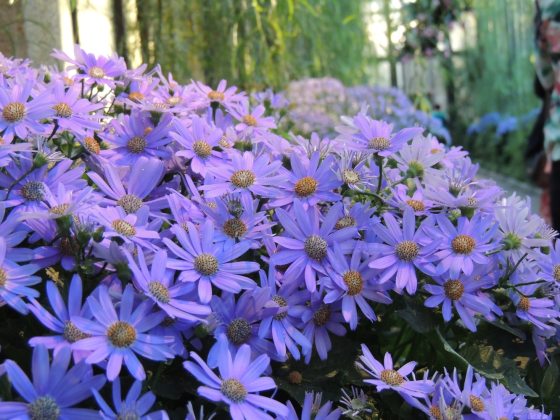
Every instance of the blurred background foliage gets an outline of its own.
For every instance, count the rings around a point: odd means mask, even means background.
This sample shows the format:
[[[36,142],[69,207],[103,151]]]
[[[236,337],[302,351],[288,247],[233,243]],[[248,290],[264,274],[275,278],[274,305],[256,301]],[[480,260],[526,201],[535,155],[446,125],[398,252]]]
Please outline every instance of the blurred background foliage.
[[[36,62],[48,62],[48,53],[53,47],[71,49],[72,43],[79,42],[87,49],[95,51],[101,39],[133,65],[145,62],[151,67],[157,63],[181,83],[195,78],[214,86],[223,78],[245,90],[284,89],[289,81],[310,77],[335,77],[347,85],[394,86],[404,90],[421,110],[429,113],[439,108],[445,113],[454,143],[468,147],[475,157],[489,167],[520,178],[524,178],[523,151],[530,124],[525,117],[539,105],[532,91],[533,76],[534,1],[528,0],[187,0],[0,0],[0,51],[6,55],[30,56]],[[500,129],[466,133],[468,128],[493,111],[500,113],[504,122]],[[91,8],[106,8],[105,15],[91,15]],[[57,41],[58,32],[70,34],[67,41]],[[504,135],[503,124],[509,125]]]

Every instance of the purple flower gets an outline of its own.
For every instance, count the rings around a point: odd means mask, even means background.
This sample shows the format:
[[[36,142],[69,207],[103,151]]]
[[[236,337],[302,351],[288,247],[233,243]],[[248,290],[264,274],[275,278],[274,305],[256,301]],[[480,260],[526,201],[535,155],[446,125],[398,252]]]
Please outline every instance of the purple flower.
[[[296,200],[300,200],[306,208],[322,202],[336,201],[340,200],[340,195],[332,191],[341,186],[341,182],[337,178],[334,168],[334,160],[332,155],[321,161],[319,152],[314,152],[309,160],[304,156],[299,157],[295,154],[292,155],[290,160],[292,169],[285,185],[278,186],[282,189],[277,198],[272,201],[271,205],[275,207],[289,205]]]
[[[236,293],[243,289],[250,289],[256,286],[254,281],[247,277],[239,275],[258,271],[259,263],[245,261],[231,262],[245,253],[250,247],[250,242],[241,242],[225,250],[220,244],[216,244],[214,240],[214,224],[208,219],[201,227],[199,231],[192,223],[187,222],[188,233],[179,225],[174,225],[171,229],[179,242],[179,246],[166,237],[163,242],[178,259],[170,259],[168,263],[169,268],[182,271],[178,279],[188,282],[198,282],[198,292],[200,300],[204,304],[210,302],[212,295],[212,285],[229,292]]]
[[[97,57],[93,54],[85,52],[76,44],[74,47],[74,54],[75,58],[72,58],[63,52],[55,50],[52,55],[55,58],[72,64],[68,69],[75,69],[79,72],[73,77],[78,81],[83,81],[89,86],[95,84],[104,84],[112,88],[116,86],[114,79],[123,75],[126,70],[126,64],[123,58],[114,54],[110,57],[101,56]]]
[[[72,344],[72,348],[76,350],[83,350],[91,352],[85,360],[88,364],[98,364],[106,360],[107,364],[106,371],[107,377],[111,382],[118,376],[124,363],[133,377],[139,380],[144,380],[146,376],[144,369],[136,354],[155,361],[164,361],[174,356],[168,345],[170,340],[166,337],[152,335],[149,331],[161,323],[165,316],[164,312],[153,313],[151,309],[154,304],[148,299],[135,306],[134,302],[136,298],[132,285],[128,285],[123,292],[120,302],[119,315],[105,285],[101,285],[97,290],[97,294],[88,296],[87,303],[95,319],[91,320],[78,316],[71,317],[71,321],[82,331],[90,336]]]
[[[150,390],[141,396],[142,386],[142,382],[136,380],[129,390],[124,400],[122,399],[120,378],[117,378],[112,384],[113,391],[112,394],[114,409],[109,406],[97,390],[92,390],[95,399],[101,409],[100,413],[103,419],[110,419],[114,420],[127,419],[165,420],[170,419],[164,410],[148,413],[150,409],[156,401],[156,397]]]
[[[466,217],[460,217],[457,222],[457,226],[453,225],[446,215],[441,214],[436,217],[441,233],[439,234],[433,229],[429,229],[433,236],[438,244],[438,249],[433,256],[433,260],[438,263],[435,274],[440,275],[447,273],[452,277],[457,277],[461,272],[470,275],[473,271],[475,265],[485,265],[490,262],[490,258],[484,254],[493,250],[498,246],[494,241],[497,226],[492,218],[483,216],[479,212],[470,220]]]
[[[52,91],[52,97],[55,123],[60,127],[61,131],[70,131],[74,134],[85,135],[88,130],[96,130],[100,128],[99,120],[102,118],[102,114],[94,113],[103,107],[102,103],[93,104],[88,100],[80,97],[80,87],[75,85],[66,89],[63,83],[60,81],[53,84]]]
[[[306,286],[311,293],[317,289],[317,274],[326,274],[325,265],[328,261],[328,257],[332,250],[333,243],[338,242],[341,246],[341,250],[346,254],[350,252],[354,243],[352,239],[356,234],[356,227],[347,227],[339,230],[335,229],[337,218],[337,209],[333,207],[326,216],[323,222],[319,224],[319,211],[314,207],[304,210],[304,205],[296,199],[291,214],[282,209],[277,209],[276,214],[287,235],[274,237],[274,241],[280,245],[280,250],[271,256],[271,263],[277,266],[289,264],[285,274],[286,279],[298,280],[303,273]]]
[[[486,380],[480,375],[474,372],[473,367],[469,365],[466,373],[464,377],[464,385],[460,384],[456,369],[454,369],[452,376],[447,374],[443,379],[446,387],[452,396],[454,398],[469,408],[475,413],[479,413],[485,410],[484,400],[490,395],[486,384]]]
[[[484,316],[490,320],[494,319],[494,314],[501,315],[502,311],[490,298],[482,289],[494,287],[495,283],[490,271],[484,273],[478,272],[471,276],[461,275],[456,278],[442,277],[434,277],[431,279],[438,284],[425,284],[424,289],[433,295],[425,300],[424,305],[428,307],[436,307],[443,303],[442,308],[443,319],[447,322],[451,321],[452,316],[452,307],[456,310],[466,327],[472,331],[476,331],[474,315],[479,314]]]
[[[193,289],[193,283],[182,283],[174,284],[175,271],[167,268],[167,253],[164,249],[156,252],[149,269],[143,252],[140,248],[138,251],[138,264],[129,252],[126,252],[130,268],[133,274],[133,280],[135,285],[143,294],[149,298],[170,317],[184,319],[193,322],[198,322],[211,312],[209,306],[200,304],[189,297]]]
[[[36,298],[40,295],[38,291],[30,287],[41,282],[41,277],[31,275],[38,271],[40,267],[37,264],[19,265],[6,258],[7,245],[3,238],[0,238],[0,304],[6,304],[22,314],[28,314],[28,308],[22,298]]]
[[[416,398],[423,398],[433,392],[435,384],[432,380],[424,378],[420,380],[406,378],[413,372],[417,362],[409,362],[397,370],[394,369],[392,357],[388,351],[385,355],[383,365],[375,359],[365,344],[362,344],[362,350],[363,354],[360,358],[359,367],[372,376],[372,379],[365,379],[364,382],[374,385],[378,392],[388,389],[394,390],[403,395]]]
[[[190,126],[179,120],[174,123],[170,136],[182,147],[175,155],[184,157],[190,160],[190,166],[193,172],[205,176],[209,168],[217,166],[222,162],[222,153],[214,149],[218,146],[223,134],[222,130],[219,129],[209,123],[204,119],[195,115],[192,119]]]
[[[400,294],[404,288],[410,294],[415,294],[417,287],[417,279],[415,267],[425,272],[430,270],[428,259],[438,245],[437,241],[431,240],[425,233],[423,228],[432,224],[432,219],[426,219],[417,230],[413,208],[405,208],[401,228],[398,222],[392,214],[387,211],[383,216],[385,227],[380,223],[371,225],[371,229],[385,243],[378,243],[370,244],[369,247],[374,255],[368,266],[381,271],[379,282],[383,283],[396,277],[395,289]]]
[[[2,110],[0,117],[0,132],[3,139],[10,143],[15,135],[21,139],[27,139],[30,134],[43,134],[46,127],[39,122],[43,119],[51,116],[55,113],[51,108],[53,104],[47,92],[35,96],[33,90],[37,82],[34,78],[30,78],[24,81],[11,83],[4,85],[0,85],[0,106]]]
[[[270,157],[265,154],[257,156],[250,152],[244,152],[243,154],[236,152],[230,153],[231,163],[216,166],[209,168],[208,171],[211,176],[205,179],[205,185],[199,189],[205,192],[205,196],[209,198],[237,192],[248,194],[251,192],[257,196],[268,197],[274,197],[278,195],[277,185],[281,185],[286,181],[286,177],[281,171],[282,161],[270,161]]]
[[[39,346],[34,349],[32,364],[33,383],[13,360],[7,360],[4,364],[5,370],[13,386],[26,402],[16,402],[4,401],[0,402],[0,417],[8,419],[59,419],[77,420],[98,418],[93,410],[72,407],[91,396],[91,389],[98,390],[106,383],[103,375],[93,375],[91,367],[82,362],[68,369],[71,357],[69,347],[64,348],[53,356],[52,363],[49,363],[49,352],[44,346]]]
[[[358,150],[373,153],[381,157],[387,157],[395,153],[401,149],[405,143],[415,136],[421,134],[424,129],[420,127],[414,128],[405,128],[393,135],[393,126],[385,122],[374,120],[364,114],[359,114],[352,120],[358,131],[352,138],[354,142],[352,146]]]
[[[214,402],[222,402],[228,405],[232,420],[273,419],[267,412],[271,412],[281,417],[287,417],[289,412],[286,406],[270,398],[258,394],[258,392],[274,389],[276,385],[272,378],[260,376],[269,366],[270,360],[268,356],[261,355],[251,362],[251,348],[247,345],[242,345],[233,358],[231,353],[227,348],[219,359],[218,368],[221,376],[216,375],[196,353],[191,352],[191,356],[194,362],[188,361],[184,363],[184,368],[205,385],[198,387],[197,391],[200,396]]]
[[[104,238],[112,239],[113,238],[119,238],[126,244],[135,244],[145,248],[153,249],[156,247],[149,241],[159,239],[159,234],[147,225],[148,213],[147,207],[141,208],[134,214],[127,214],[125,210],[121,207],[108,207],[106,208],[98,208],[99,210],[94,216],[100,224],[106,228],[103,234]]]
[[[38,301],[32,298],[28,306],[30,310],[41,323],[51,331],[59,334],[52,336],[33,337],[29,340],[29,344],[33,347],[40,345],[44,345],[47,349],[54,349],[55,357],[63,347],[69,347],[73,343],[87,336],[72,323],[71,318],[75,316],[83,317],[88,319],[92,317],[87,305],[82,306],[82,281],[79,275],[75,274],[70,284],[67,301],[66,304],[57,287],[53,282],[49,281],[46,286],[47,295],[50,305],[53,310],[54,316],[40,305]],[[73,351],[73,358],[77,362],[85,358],[90,352],[78,351]]]
[[[245,94],[242,92],[236,93],[238,89],[234,86],[227,87],[227,80],[221,80],[215,90],[199,82],[194,82],[195,92],[198,94],[197,99],[200,107],[206,107],[210,106],[212,102],[218,103],[230,108],[236,105],[241,101],[245,99]]]
[[[101,151],[101,156],[105,156],[112,161],[122,165],[131,165],[137,161],[141,156],[152,158],[165,159],[170,156],[170,151],[165,147],[172,141],[168,135],[168,131],[172,116],[168,114],[164,114],[161,118],[158,124],[154,127],[151,123],[147,114],[139,112],[134,112],[130,115],[125,115],[121,114],[119,118],[112,121],[111,126],[114,130],[114,133],[107,131],[102,136],[113,148]]]
[[[290,400],[288,402],[289,414],[286,420],[338,420],[342,414],[340,408],[332,409],[333,401],[327,401],[323,406],[322,401],[322,393],[306,392],[302,409],[301,416],[297,414],[297,413]]]
[[[273,117],[265,117],[263,116],[266,110],[263,105],[257,105],[251,112],[250,110],[248,100],[244,100],[237,104],[232,106],[229,113],[240,122],[235,125],[235,129],[239,132],[241,136],[246,138],[250,136],[256,140],[261,136],[266,135],[270,129],[276,128],[276,124]]]
[[[160,182],[164,174],[164,163],[158,159],[142,157],[132,164],[129,172],[125,174],[119,170],[121,168],[106,162],[102,167],[105,175],[105,180],[95,172],[88,172],[88,176],[105,195],[100,203],[113,206],[119,206],[123,208],[127,214],[136,213],[140,208],[146,204],[150,207],[164,207],[166,202],[162,200],[163,204],[156,206],[151,202],[144,203],[145,198],[149,195]]]
[[[328,304],[340,300],[342,301],[342,311],[345,321],[349,323],[352,330],[356,329],[358,322],[358,315],[357,306],[366,317],[371,321],[378,319],[366,299],[387,304],[392,303],[391,299],[378,283],[371,280],[374,276],[372,274],[372,270],[368,269],[368,261],[364,261],[365,247],[361,244],[357,245],[354,249],[349,262],[337,243],[334,243],[334,252],[329,255],[330,266],[327,270],[329,281],[325,282],[325,286],[327,293],[324,298],[324,302]]]

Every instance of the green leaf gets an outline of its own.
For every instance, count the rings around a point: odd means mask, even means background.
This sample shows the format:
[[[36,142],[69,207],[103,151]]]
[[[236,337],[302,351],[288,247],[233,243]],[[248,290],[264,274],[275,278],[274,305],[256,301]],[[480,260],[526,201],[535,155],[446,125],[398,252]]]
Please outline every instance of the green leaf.
[[[543,399],[547,399],[559,394],[557,390],[556,390],[559,384],[559,372],[558,365],[553,357],[550,364],[544,373],[540,388],[541,395]]]
[[[415,305],[407,304],[407,308],[394,311],[399,317],[406,321],[411,328],[416,332],[423,334],[433,331],[437,324],[434,318],[433,312],[420,305]]]
[[[515,328],[512,327],[507,324],[500,319],[497,319],[493,321],[488,321],[488,323],[500,329],[510,333],[515,336],[521,339],[522,340],[526,340],[526,335],[522,330]]]

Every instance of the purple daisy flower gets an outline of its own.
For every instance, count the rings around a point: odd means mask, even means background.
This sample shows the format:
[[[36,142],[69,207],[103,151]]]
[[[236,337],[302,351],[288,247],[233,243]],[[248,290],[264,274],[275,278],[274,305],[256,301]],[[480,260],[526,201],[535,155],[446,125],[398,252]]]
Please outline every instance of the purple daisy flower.
[[[477,373],[475,373],[473,367],[469,365],[466,373],[464,376],[464,382],[461,386],[458,376],[457,371],[455,368],[452,376],[448,374],[443,378],[446,388],[454,398],[469,408],[475,413],[480,413],[484,412],[485,408],[484,400],[490,395],[487,386],[486,381],[482,376]]]
[[[233,105],[230,109],[230,114],[240,122],[235,125],[235,129],[239,132],[241,137],[247,138],[251,137],[256,139],[260,136],[266,135],[270,129],[276,128],[276,124],[273,117],[267,117],[263,116],[266,110],[263,105],[257,105],[251,112],[249,102],[246,100],[242,100],[239,104]]]
[[[37,284],[41,282],[41,278],[32,275],[38,271],[40,267],[35,264],[19,265],[6,258],[6,253],[7,249],[6,242],[0,237],[0,305],[6,304],[22,314],[28,314],[28,308],[22,298],[35,298],[39,297],[39,292],[29,286]]]
[[[222,352],[221,348],[225,345],[233,350],[243,344],[249,344],[254,354],[267,354],[277,360],[284,360],[277,357],[271,342],[258,334],[260,327],[261,320],[265,317],[276,314],[279,308],[266,305],[269,301],[269,290],[258,287],[240,294],[236,302],[236,296],[227,292],[220,298],[214,296],[211,303],[213,314],[212,322],[215,326],[213,333],[217,340],[208,354],[208,362],[210,366],[215,367]]]
[[[103,237],[108,239],[119,238],[126,244],[136,244],[144,248],[153,249],[157,248],[149,241],[161,238],[157,232],[151,229],[147,224],[148,218],[148,207],[141,208],[134,214],[127,214],[125,210],[121,207],[98,208],[99,211],[93,215],[100,224],[106,228],[103,233]]]
[[[125,251],[127,255],[129,266],[133,274],[133,279],[135,287],[149,298],[170,317],[184,319],[196,323],[211,313],[210,307],[189,299],[189,296],[193,290],[193,283],[182,283],[174,284],[175,271],[167,268],[167,252],[163,250],[158,251],[154,256],[149,269],[143,251],[139,248],[137,258],[138,264],[129,252]]]
[[[142,386],[142,382],[136,380],[129,390],[124,400],[122,399],[120,378],[117,378],[112,384],[112,396],[114,409],[106,402],[97,390],[92,390],[93,395],[101,410],[100,413],[103,419],[111,420],[130,419],[161,420],[167,420],[170,418],[164,410],[159,410],[155,412],[148,412],[156,401],[156,397],[153,392],[149,391],[141,396]]]
[[[205,176],[209,168],[217,166],[222,162],[222,153],[214,149],[218,146],[223,134],[222,130],[207,122],[205,119],[194,115],[188,127],[182,120],[176,120],[170,133],[170,137],[174,139],[182,148],[175,155],[184,157],[190,160],[190,167],[194,173]]]
[[[374,120],[362,113],[353,118],[353,122],[358,131],[352,138],[354,142],[353,146],[358,150],[373,153],[381,157],[387,157],[397,152],[411,139],[415,136],[421,134],[424,129],[420,127],[402,129],[393,135],[393,125],[382,121]]]
[[[331,207],[323,222],[319,224],[319,211],[314,207],[304,210],[304,205],[296,199],[291,214],[282,209],[277,209],[276,214],[287,235],[274,237],[274,241],[280,245],[280,250],[271,256],[271,263],[277,266],[290,264],[284,276],[289,279],[298,280],[304,273],[306,287],[312,293],[317,289],[317,274],[326,274],[325,267],[334,242],[339,242],[342,251],[346,254],[350,252],[354,244],[353,238],[357,232],[356,227],[347,227],[339,230],[335,229],[337,218],[337,209]]]
[[[222,402],[228,405],[230,414],[233,420],[248,420],[257,419],[270,420],[274,419],[266,412],[271,412],[283,418],[288,416],[289,410],[285,405],[270,398],[258,394],[258,392],[276,389],[276,384],[272,378],[261,376],[269,366],[270,360],[267,355],[261,355],[251,362],[251,349],[249,345],[242,345],[233,358],[231,352],[226,348],[219,360],[218,368],[221,376],[216,375],[196,353],[191,352],[191,357],[194,361],[184,362],[184,368],[204,384],[197,389],[199,396],[214,402]]]
[[[0,85],[0,106],[2,109],[0,117],[0,132],[3,139],[10,143],[16,135],[21,139],[27,139],[30,134],[43,134],[46,128],[40,121],[53,115],[54,114],[52,101],[47,92],[34,96],[32,93],[37,81],[33,78],[21,82],[16,84]]]
[[[18,402],[4,401],[0,402],[0,417],[7,419],[59,419],[78,420],[99,418],[97,413],[91,409],[71,408],[91,396],[92,389],[99,390],[105,383],[104,375],[93,375],[91,367],[83,362],[68,369],[71,357],[69,347],[64,348],[55,355],[50,364],[48,350],[43,346],[37,346],[33,352],[32,367],[33,383],[14,361],[8,359],[4,364],[5,370],[13,386],[26,402]]]
[[[297,200],[301,200],[305,208],[315,205],[322,202],[336,201],[340,201],[340,194],[332,192],[343,184],[337,178],[334,168],[334,159],[331,155],[322,161],[319,152],[312,153],[310,160],[303,156],[299,157],[294,153],[290,159],[292,169],[286,184],[278,186],[282,189],[279,193],[279,197],[274,199],[270,205],[277,207],[288,205]]]
[[[281,172],[282,162],[277,160],[271,162],[269,156],[265,154],[256,157],[252,152],[244,152],[243,154],[236,152],[230,153],[231,162],[226,165],[221,165],[209,168],[208,172],[212,177],[208,177],[205,181],[205,185],[200,188],[205,194],[206,197],[214,197],[237,192],[248,194],[247,193],[251,192],[257,196],[268,197],[274,197],[278,195],[276,186],[281,185],[286,181],[286,176]]]
[[[62,131],[70,131],[74,134],[85,135],[88,130],[96,130],[100,128],[99,120],[104,116],[96,112],[103,108],[103,104],[99,103],[95,104],[86,99],[81,98],[80,88],[77,86],[72,86],[66,89],[62,82],[56,82],[51,89],[52,95],[54,118],[55,122]]]
[[[124,75],[126,68],[126,64],[123,58],[114,54],[110,57],[101,56],[97,57],[93,54],[85,52],[76,44],[74,47],[74,54],[75,58],[72,58],[62,51],[54,50],[52,57],[72,64],[68,69],[75,69],[79,72],[73,78],[78,81],[83,81],[89,86],[95,84],[104,84],[114,89],[116,85],[114,79]]]
[[[111,382],[118,376],[124,363],[133,377],[139,380],[144,380],[146,376],[144,369],[136,354],[155,361],[164,361],[175,356],[167,344],[171,341],[166,337],[151,335],[150,330],[161,323],[165,316],[164,312],[152,313],[153,302],[147,300],[134,307],[134,302],[136,298],[132,285],[128,285],[123,292],[118,316],[106,286],[102,285],[97,290],[97,294],[88,296],[87,303],[95,319],[91,320],[78,316],[72,316],[71,320],[74,325],[89,337],[79,340],[72,344],[72,349],[92,352],[84,360],[89,364],[99,364],[107,359],[106,375]]]
[[[443,317],[446,322],[450,321],[452,317],[452,308],[454,307],[466,327],[472,331],[476,331],[474,315],[479,314],[490,320],[495,319],[493,314],[502,315],[501,309],[492,301],[488,295],[481,290],[486,289],[490,289],[496,285],[496,281],[492,275],[492,270],[484,274],[479,270],[470,276],[460,275],[456,278],[442,277],[431,277],[438,284],[428,284],[424,285],[424,289],[433,295],[425,300],[424,305],[431,308],[436,307],[442,304],[442,311]],[[483,268],[488,271],[488,266]]]
[[[389,352],[385,353],[383,365],[375,359],[365,344],[361,344],[363,354],[360,358],[360,362],[357,363],[359,367],[372,376],[372,379],[366,379],[363,381],[375,386],[378,392],[388,389],[396,391],[400,394],[416,398],[425,398],[434,391],[435,384],[432,380],[425,378],[421,380],[411,379],[407,378],[413,371],[417,363],[415,362],[408,362],[398,370],[394,369],[393,361]]]
[[[301,353],[308,354],[311,350],[311,344],[308,339],[300,330],[302,327],[301,316],[305,309],[305,304],[309,299],[309,292],[306,290],[299,290],[299,284],[296,282],[282,282],[281,286],[277,287],[274,267],[270,265],[270,271],[268,279],[263,271],[260,272],[261,278],[261,285],[268,285],[267,289],[270,292],[268,305],[277,308],[277,312],[268,316],[264,316],[261,321],[258,333],[260,337],[272,338],[277,354],[280,356],[281,360],[285,360],[289,351],[290,356],[299,361]]]
[[[169,259],[168,264],[169,268],[182,271],[178,279],[188,282],[198,282],[198,292],[200,300],[204,304],[209,303],[212,297],[212,285],[232,293],[237,293],[243,289],[250,289],[255,287],[255,282],[249,278],[241,275],[254,272],[259,270],[259,263],[244,261],[232,262],[246,252],[251,247],[249,242],[240,242],[227,249],[216,243],[214,239],[214,224],[208,219],[201,227],[199,231],[192,223],[187,222],[188,233],[179,225],[174,225],[171,229],[179,242],[179,246],[167,238],[163,239],[164,243],[178,259]]]
[[[302,408],[301,415],[298,415],[290,400],[287,404],[289,410],[289,414],[286,420],[338,420],[342,415],[341,409],[337,408],[333,409],[333,405],[332,401],[327,401],[324,405],[322,402],[322,393],[306,392]]]
[[[437,241],[431,240],[425,233],[424,228],[433,224],[431,218],[426,219],[417,230],[414,212],[411,208],[406,208],[403,215],[402,228],[396,218],[391,213],[387,212],[383,215],[384,225],[380,223],[372,224],[371,229],[384,243],[377,243],[369,244],[369,248],[374,256],[369,264],[370,268],[381,270],[380,282],[384,283],[396,277],[395,290],[400,294],[405,288],[408,294],[415,294],[417,287],[417,277],[415,267],[426,273],[432,271],[429,262],[429,258],[433,253],[438,245]]]
[[[197,101],[202,108],[210,106],[212,102],[218,103],[228,108],[230,108],[238,104],[246,98],[244,92],[237,92],[237,87],[233,86],[227,87],[227,80],[221,80],[215,90],[199,82],[194,82],[195,91],[197,94]]]
[[[71,344],[87,336],[72,323],[71,317],[78,316],[86,318],[91,318],[91,314],[87,305],[82,306],[82,281],[79,275],[75,274],[70,284],[67,301],[66,303],[55,284],[51,281],[47,282],[46,289],[48,299],[54,315],[41,306],[38,301],[34,299],[30,299],[29,309],[42,324],[51,331],[59,334],[52,336],[48,336],[34,337],[29,340],[29,344],[33,347],[40,345],[44,345],[47,349],[54,349],[55,357],[61,349],[65,347],[70,347]],[[74,361],[77,362],[85,358],[90,352],[74,351],[73,354]]]
[[[436,216],[440,233],[431,228],[427,230],[427,234],[432,233],[432,238],[440,238],[433,241],[439,244],[432,260],[437,263],[435,274],[440,275],[447,273],[452,277],[457,277],[461,272],[469,276],[473,272],[475,264],[483,266],[489,264],[490,260],[486,253],[492,251],[498,246],[495,239],[498,226],[493,218],[484,216],[477,212],[470,221],[467,217],[460,217],[457,221],[457,226],[453,225],[446,215],[441,214]]]
[[[349,262],[337,243],[334,243],[334,253],[329,254],[330,266],[327,270],[328,280],[324,282],[327,293],[324,298],[324,302],[328,304],[340,300],[342,301],[342,311],[345,321],[349,323],[352,330],[356,329],[358,322],[358,312],[356,306],[358,306],[362,313],[371,321],[378,319],[366,299],[386,304],[390,304],[392,300],[378,283],[370,281],[373,277],[372,270],[368,269],[368,261],[364,260],[365,254],[365,246],[360,243],[354,248]]]
[[[152,209],[166,206],[165,200],[161,200],[163,203],[158,206],[153,203],[143,201],[149,195],[160,182],[164,174],[164,163],[158,159],[142,157],[132,164],[130,171],[124,177],[120,167],[114,166],[109,163],[103,164],[103,170],[105,175],[105,179],[95,172],[88,172],[88,176],[106,196],[98,203],[101,204],[122,207],[127,214],[136,213],[142,206],[147,205]]]
[[[172,116],[169,114],[164,114],[161,118],[158,124],[154,127],[151,123],[148,115],[140,112],[134,112],[130,115],[125,115],[121,114],[118,119],[112,121],[111,126],[114,130],[114,134],[105,130],[104,138],[113,148],[101,151],[101,156],[105,156],[112,161],[120,165],[131,165],[137,161],[142,156],[150,158],[166,159],[170,156],[170,152],[166,147],[172,140],[168,135],[168,131]]]
[[[316,349],[321,360],[326,360],[332,347],[332,343],[328,333],[332,333],[338,336],[345,336],[346,330],[343,324],[345,321],[341,312],[341,302],[339,301],[332,304],[327,304],[323,302],[322,293],[312,293],[310,302],[305,308],[301,316],[304,325],[303,329],[303,333],[308,340]],[[312,354],[312,350],[304,354],[306,363],[310,362]]]

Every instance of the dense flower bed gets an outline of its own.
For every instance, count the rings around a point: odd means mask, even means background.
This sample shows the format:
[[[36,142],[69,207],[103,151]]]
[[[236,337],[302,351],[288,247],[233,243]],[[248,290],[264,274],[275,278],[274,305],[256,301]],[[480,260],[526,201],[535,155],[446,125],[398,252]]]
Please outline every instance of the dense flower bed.
[[[418,126],[399,129],[368,116],[366,108],[339,123],[337,137],[282,137],[263,104],[252,106],[247,95],[222,81],[215,90],[197,81],[183,86],[159,70],[127,69],[122,57],[96,57],[76,47],[73,59],[57,51],[54,56],[70,64],[69,71],[31,67],[28,62],[2,58],[0,85],[0,295],[4,325],[0,328],[3,381],[0,418],[176,418],[203,419],[227,409],[234,419],[318,419],[388,417],[416,418],[422,412],[435,419],[454,419],[466,415],[488,419],[551,419],[541,402],[554,401],[559,312],[560,248],[552,246],[555,233],[517,196],[506,197],[491,181],[476,179],[477,168],[460,148],[447,148]],[[511,359],[524,356],[523,367]]]

